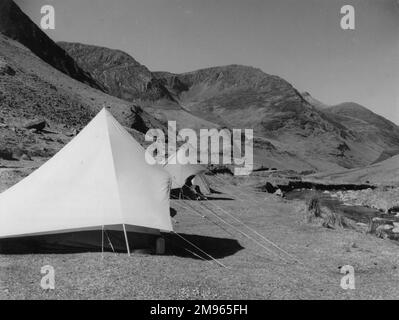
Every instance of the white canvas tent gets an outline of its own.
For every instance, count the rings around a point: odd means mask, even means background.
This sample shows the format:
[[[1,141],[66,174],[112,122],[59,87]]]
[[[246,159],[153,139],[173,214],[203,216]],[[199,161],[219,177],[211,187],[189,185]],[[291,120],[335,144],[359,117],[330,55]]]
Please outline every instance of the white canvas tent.
[[[188,179],[191,179],[191,185],[198,186],[203,194],[210,194],[210,188],[204,176],[207,169],[204,165],[198,164],[186,163],[187,157],[186,152],[190,152],[187,150],[191,148],[191,152],[197,152],[192,146],[188,145],[184,145],[174,154],[170,156],[167,160],[163,165],[164,169],[169,173],[172,179],[172,189],[178,189],[183,187],[187,183]]]
[[[145,231],[158,230],[172,231],[169,203],[170,176],[160,168],[147,164],[144,154],[144,150],[107,110],[103,109],[77,136],[50,160],[26,178],[0,195],[0,238],[4,238],[51,234],[104,229],[129,231]]]

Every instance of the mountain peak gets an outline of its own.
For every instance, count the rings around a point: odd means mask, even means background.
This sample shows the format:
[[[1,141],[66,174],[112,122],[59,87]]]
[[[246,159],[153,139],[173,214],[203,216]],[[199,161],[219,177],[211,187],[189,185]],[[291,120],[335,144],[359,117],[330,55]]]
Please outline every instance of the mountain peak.
[[[341,103],[330,107],[338,109],[355,110],[360,110],[364,111],[366,110],[370,112],[371,112],[370,110],[363,106],[357,103],[353,102],[343,102]]]
[[[96,55],[93,59],[84,61],[83,65],[90,69],[97,68],[101,66],[105,69],[106,68],[110,68],[118,66],[128,65],[141,66],[133,57],[126,53],[122,51],[99,46],[90,45],[79,43],[62,42],[58,42],[59,46],[68,51],[68,53],[76,59],[82,61],[84,56],[91,55]]]
[[[234,64],[229,65],[206,68],[181,74],[180,73],[179,78],[188,85],[191,86],[200,83],[210,86],[218,86],[218,88],[224,90],[230,88],[236,90],[236,89],[249,90],[260,90],[265,92],[273,90],[279,91],[292,90],[293,88],[288,82],[277,76],[268,74],[256,67]]]
[[[210,67],[200,69],[188,72],[182,73],[182,75],[187,74],[201,72],[226,71],[237,72],[248,72],[255,73],[259,72],[260,73],[264,73],[261,69],[251,66],[236,64],[228,64],[230,65],[225,65]]]
[[[313,97],[310,93],[305,91],[306,92],[302,92],[301,95],[305,101],[309,103],[311,105],[317,108],[322,109],[324,109],[330,107],[326,104]]]
[[[78,43],[59,42],[59,45],[65,50],[87,71],[97,80],[104,85],[110,94],[123,99],[130,101],[137,99],[150,100],[155,100],[163,98],[173,100],[172,96],[157,78],[152,73],[147,67],[141,64],[128,54],[120,50],[116,50],[104,47],[97,46]]]

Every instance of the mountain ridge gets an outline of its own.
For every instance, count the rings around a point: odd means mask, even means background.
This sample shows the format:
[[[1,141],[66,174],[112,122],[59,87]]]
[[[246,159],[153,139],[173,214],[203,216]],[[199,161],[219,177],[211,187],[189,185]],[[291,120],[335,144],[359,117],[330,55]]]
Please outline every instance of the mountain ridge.
[[[157,84],[169,93],[161,97],[153,96],[148,100],[144,91],[130,101],[139,101],[145,110],[166,120],[175,120],[192,125],[197,121],[208,127],[213,124],[217,127],[238,128],[253,128],[258,141],[258,145],[269,144],[273,145],[280,155],[286,152],[302,159],[307,163],[302,169],[316,168],[317,170],[351,168],[367,165],[379,159],[384,154],[399,154],[399,132],[394,124],[390,134],[383,127],[387,122],[375,120],[378,115],[373,114],[373,120],[369,119],[369,123],[343,114],[315,99],[308,93],[300,93],[289,82],[278,76],[268,74],[255,67],[233,64],[207,68],[178,74],[165,71],[151,72],[146,66],[145,71],[149,79],[156,79]],[[85,45],[79,44],[82,56],[73,51],[74,44],[61,43],[61,46],[85,65],[92,59],[93,55],[84,56]],[[268,156],[264,153],[257,158],[264,167],[271,161],[262,162]],[[120,50],[105,49],[107,55],[121,55]],[[131,85],[127,81],[121,84],[122,87]],[[123,63],[113,67],[123,68]],[[93,74],[100,73],[96,69]],[[368,140],[364,137],[374,137]],[[370,122],[375,122],[371,127]]]
[[[58,42],[58,45],[71,55],[83,69],[88,72],[107,89],[107,92],[119,98],[130,101],[138,99],[158,100],[164,98],[174,100],[170,94],[152,74],[148,68],[138,62],[130,55],[120,50],[97,46],[78,43]]]

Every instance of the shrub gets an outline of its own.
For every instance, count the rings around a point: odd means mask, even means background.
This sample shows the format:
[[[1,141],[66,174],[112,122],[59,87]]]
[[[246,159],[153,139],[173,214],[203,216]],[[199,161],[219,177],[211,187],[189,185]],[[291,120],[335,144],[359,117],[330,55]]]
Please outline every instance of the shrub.
[[[323,227],[335,229],[336,228],[355,228],[354,224],[351,220],[336,212],[326,207],[321,205],[320,195],[314,193],[309,199],[307,203],[307,209],[305,213],[305,221],[308,223],[312,223],[323,226]]]

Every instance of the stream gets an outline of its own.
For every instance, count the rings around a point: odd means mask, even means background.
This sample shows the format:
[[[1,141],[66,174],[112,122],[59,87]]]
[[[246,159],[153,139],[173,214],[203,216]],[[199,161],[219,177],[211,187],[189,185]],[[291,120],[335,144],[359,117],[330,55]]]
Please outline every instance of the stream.
[[[311,197],[316,195],[319,197],[321,206],[327,207],[333,211],[343,214],[344,216],[353,220],[357,222],[368,224],[371,219],[375,217],[380,217],[387,218],[392,216],[381,212],[376,209],[367,207],[351,205],[347,205],[337,197],[333,197],[331,193],[325,191],[308,189],[295,189],[290,191],[285,194],[285,199],[290,200],[307,200]]]

